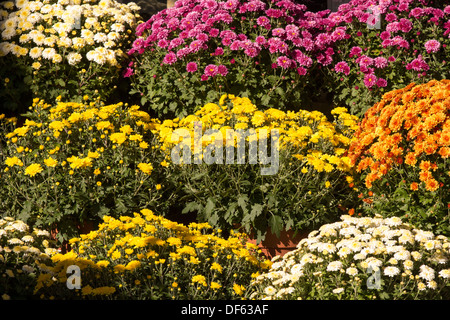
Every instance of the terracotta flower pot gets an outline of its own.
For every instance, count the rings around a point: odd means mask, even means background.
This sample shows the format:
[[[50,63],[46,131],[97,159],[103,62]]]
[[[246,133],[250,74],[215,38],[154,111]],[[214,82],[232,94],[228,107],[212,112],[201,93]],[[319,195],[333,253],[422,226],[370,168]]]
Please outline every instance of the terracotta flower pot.
[[[298,231],[296,235],[293,230],[284,230],[280,232],[280,237],[278,237],[269,230],[268,229],[264,240],[258,244],[255,238],[251,234],[248,241],[249,242],[259,246],[265,256],[269,259],[271,259],[277,255],[282,256],[290,251],[295,250],[300,240],[307,237],[310,231]]]
[[[87,234],[95,229],[95,225],[93,221],[85,221],[83,222],[78,224],[77,227],[79,234]],[[65,254],[71,250],[71,248],[67,240],[65,240],[58,249],[61,253]],[[56,235],[57,237],[58,231],[57,226],[50,231],[51,237],[52,240],[56,240]]]

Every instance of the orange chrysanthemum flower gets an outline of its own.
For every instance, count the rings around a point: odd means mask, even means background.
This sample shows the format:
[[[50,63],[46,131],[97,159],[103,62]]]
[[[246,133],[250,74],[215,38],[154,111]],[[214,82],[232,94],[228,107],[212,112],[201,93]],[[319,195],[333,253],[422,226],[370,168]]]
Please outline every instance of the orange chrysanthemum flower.
[[[393,170],[395,175],[399,166],[405,166],[412,174],[407,175],[412,179],[408,182],[411,190],[418,190],[419,185],[416,181],[420,180],[425,184],[426,190],[435,191],[444,185],[436,180],[441,173],[438,168],[439,159],[446,159],[450,157],[450,80],[433,80],[427,83],[417,85],[413,83],[404,88],[391,91],[383,95],[382,100],[369,109],[360,123],[360,127],[355,133],[355,138],[350,146],[348,155],[356,171],[362,174],[367,188],[371,188],[374,183],[387,175]],[[415,169],[418,163],[420,168]]]

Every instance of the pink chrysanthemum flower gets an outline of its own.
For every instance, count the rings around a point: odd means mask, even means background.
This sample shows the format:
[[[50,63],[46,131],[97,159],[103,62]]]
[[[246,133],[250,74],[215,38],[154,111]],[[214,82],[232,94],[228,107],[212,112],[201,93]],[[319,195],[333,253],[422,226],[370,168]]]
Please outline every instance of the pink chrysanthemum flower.
[[[168,64],[170,65],[176,62],[177,61],[177,57],[175,53],[174,52],[170,52],[164,57],[163,62],[164,64]]]
[[[224,65],[219,65],[217,69],[219,74],[223,75],[221,76],[226,76],[228,74],[228,70],[226,66]]]
[[[197,71],[197,63],[193,62],[189,62],[186,66],[186,71],[188,72],[192,72],[190,73]]]
[[[371,88],[375,85],[377,81],[377,77],[373,74],[367,74],[364,79],[364,85],[365,83],[366,87]]]
[[[425,43],[425,46],[427,53],[436,52],[439,50],[441,45],[439,41],[432,39],[434,40],[430,40]]]
[[[342,61],[335,65],[335,71],[337,72],[341,72],[345,74],[346,75],[348,75],[350,71],[350,68],[347,63],[348,62]]]
[[[278,66],[279,66],[285,69],[289,68],[291,64],[291,60],[287,57],[285,56],[281,56],[277,58],[277,62]]]
[[[204,75],[211,77],[213,77],[217,75],[218,73],[218,66],[214,65],[215,64],[210,64],[208,65],[207,65],[204,71]]]

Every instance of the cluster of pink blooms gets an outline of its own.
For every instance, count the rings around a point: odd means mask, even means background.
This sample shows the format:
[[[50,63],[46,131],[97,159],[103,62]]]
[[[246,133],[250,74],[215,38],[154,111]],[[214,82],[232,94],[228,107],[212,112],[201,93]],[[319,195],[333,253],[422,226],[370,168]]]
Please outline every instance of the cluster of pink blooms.
[[[447,47],[446,43],[442,45],[437,39],[430,39],[425,42],[421,37],[421,29],[428,26],[436,30],[435,35],[444,37],[444,41],[449,42],[450,32],[450,5],[442,10],[426,6],[426,1],[400,0],[368,0],[354,0],[349,3],[341,5],[338,11],[329,15],[328,19],[339,22],[338,26],[347,24],[353,21],[357,21],[361,23],[368,23],[373,18],[383,20],[383,29],[377,31],[381,45],[378,45],[379,55],[370,57],[366,54],[368,47],[375,48],[365,38],[357,43],[364,43],[365,47],[356,46],[352,47],[346,56],[339,54],[339,61],[335,64],[333,69],[337,73],[348,75],[352,69],[363,78],[364,85],[368,88],[387,87],[388,81],[382,77],[385,73],[384,69],[399,63],[408,71],[412,70],[417,72],[418,77],[425,76],[430,67],[428,62],[431,58],[425,59],[424,54],[434,54]],[[362,33],[358,32],[355,37],[361,37]],[[413,61],[404,61],[408,58]],[[421,21],[415,25],[416,20]],[[377,10],[378,16],[374,15]],[[373,22],[369,24],[376,25]]]
[[[294,69],[302,76],[307,75],[312,66],[326,67],[335,72],[347,76],[353,71],[361,76],[366,87],[371,88],[388,86],[387,80],[383,76],[383,70],[396,63],[403,63],[406,70],[413,70],[422,75],[430,68],[424,55],[437,54],[446,48],[446,44],[434,39],[428,39],[420,49],[416,43],[420,37],[420,30],[416,21],[437,27],[436,34],[448,41],[450,34],[450,5],[442,10],[426,6],[426,0],[353,0],[349,3],[341,5],[337,12],[323,11],[314,13],[307,10],[305,5],[296,4],[290,0],[271,0],[267,1],[253,0],[242,1],[236,0],[217,1],[213,0],[178,0],[173,8],[162,10],[137,28],[137,35],[142,37],[135,41],[129,54],[141,54],[147,50],[163,52],[164,57],[160,63],[170,65],[180,61],[188,73],[202,72],[202,80],[207,80],[211,77],[227,75],[238,56],[242,54],[256,61],[264,50],[272,57],[271,68]],[[355,33],[348,25],[357,22],[369,25],[376,23],[376,12],[384,19],[383,30],[378,30],[380,54],[371,57],[364,46],[353,46],[349,52],[342,52],[337,49],[341,43],[351,41],[353,37],[363,37],[362,31]],[[405,57],[411,51],[412,61],[399,61],[399,56]],[[197,53],[206,56],[205,60],[199,59]]]
[[[258,63],[262,51],[268,51],[274,58],[272,68],[295,69],[301,75],[305,75],[313,63],[312,53],[316,48],[313,34],[307,31],[318,29],[314,23],[317,15],[306,11],[306,6],[296,4],[289,0],[274,0],[269,4],[259,0],[252,0],[243,2],[236,0],[219,1],[211,0],[178,0],[174,7],[160,11],[149,20],[138,26],[136,34],[141,38],[136,40],[128,54],[142,54],[147,50],[165,52],[161,64],[171,65],[180,60],[188,73],[203,72],[201,80],[207,80],[211,77],[227,75],[228,71],[236,61],[238,55],[242,54]],[[233,23],[251,21],[248,25],[252,35],[242,26],[235,27]],[[217,59],[206,59],[200,62],[196,53],[202,53],[204,56]],[[207,64],[203,69],[201,63]],[[223,62],[215,64],[218,60]]]

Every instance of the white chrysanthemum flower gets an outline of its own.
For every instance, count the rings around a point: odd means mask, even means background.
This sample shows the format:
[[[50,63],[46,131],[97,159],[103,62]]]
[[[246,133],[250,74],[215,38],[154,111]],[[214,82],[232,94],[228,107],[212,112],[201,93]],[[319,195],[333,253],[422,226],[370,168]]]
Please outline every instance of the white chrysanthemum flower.
[[[435,270],[430,267],[425,265],[421,265],[420,268],[421,272],[419,274],[419,278],[430,281],[434,279],[435,275]]]
[[[450,269],[444,269],[440,271],[439,274],[440,277],[446,279],[450,278]]]
[[[352,253],[351,249],[347,247],[343,247],[336,253],[341,257],[345,257],[350,254]]]
[[[326,270],[329,271],[339,271],[342,267],[342,262],[340,261],[334,261],[329,263]]]
[[[339,294],[343,292],[344,292],[344,288],[336,288],[335,290],[334,288],[332,292],[335,294]]]
[[[41,7],[40,12],[43,14],[48,14],[52,12],[53,10],[53,6],[50,4],[45,4]]]
[[[82,29],[80,34],[83,39],[90,38],[94,38],[94,34],[91,30],[87,29]]]
[[[60,47],[66,48],[70,48],[72,45],[72,39],[66,36],[67,37],[60,37],[57,41],[57,45]]]
[[[351,276],[354,276],[358,274],[358,269],[354,267],[350,267],[346,269],[346,273]]]
[[[328,253],[334,253],[336,250],[336,246],[334,244],[330,243],[323,243],[321,247],[321,249],[320,247],[322,254],[325,250]]]
[[[264,289],[265,294],[269,296],[273,296],[277,291],[276,290],[273,286],[269,286]]]
[[[29,226],[25,223],[23,221],[17,220],[19,221],[16,221],[11,225],[15,230],[23,232],[27,232],[29,230]]]
[[[8,28],[4,30],[1,35],[4,40],[9,40],[16,35],[16,29],[14,28]]]
[[[108,40],[108,38],[106,34],[101,32],[94,34],[94,40],[98,43],[103,43]]]
[[[53,48],[45,48],[42,53],[42,57],[45,59],[52,60],[56,53],[56,50]]]
[[[63,60],[61,55],[56,53],[53,57],[52,60],[53,63],[61,63],[62,61]]]
[[[19,38],[19,43],[23,43],[21,44],[29,42],[31,39],[31,37],[27,34],[22,34]]]
[[[35,44],[39,46],[43,45],[44,43],[45,37],[46,39],[45,35],[40,32],[35,32],[37,33],[30,34]]]
[[[27,235],[21,238],[23,239],[20,239],[26,243],[29,243],[34,241],[34,239],[31,235]]]
[[[4,42],[0,43],[0,56],[5,56],[10,53],[12,48],[12,44],[8,42]]]
[[[404,268],[407,270],[412,270],[414,266],[414,262],[413,261],[408,259],[409,260],[405,260],[403,264]]]
[[[125,30],[125,26],[123,24],[119,23],[113,23],[110,28],[111,28],[112,31],[120,33],[120,32],[124,32]]]
[[[18,23],[18,19],[17,16],[11,16],[1,24],[2,28],[9,29],[14,29],[16,28]]]
[[[427,284],[427,287],[433,290],[435,290],[437,287],[437,282],[433,280],[431,282],[430,280]]]
[[[360,252],[360,253],[355,254],[353,257],[354,260],[362,260],[366,258],[367,254],[363,253]]]
[[[7,241],[8,243],[13,245],[17,244],[21,244],[19,245],[23,244],[23,241],[17,238],[12,238]]]
[[[37,12],[35,12],[27,16],[27,21],[33,24],[34,25],[42,21],[43,19],[43,15]]]
[[[46,37],[44,40],[44,45],[50,47],[51,47],[55,44],[56,40],[55,37],[51,36],[50,37]]]
[[[384,268],[384,275],[391,277],[392,277],[399,274],[400,273],[400,269],[394,266],[387,266],[389,267]]]
[[[82,49],[85,45],[85,41],[84,39],[79,37],[76,37],[72,39],[72,44],[73,48],[77,50]],[[88,60],[92,61],[91,59]],[[91,50],[92,52],[94,51],[92,50]]]
[[[418,230],[414,230],[416,231],[415,240],[420,242],[424,242],[428,240],[430,240],[434,238],[434,234],[430,231]]]
[[[114,41],[107,40],[109,41],[104,42],[104,47],[108,49],[113,48],[117,45],[116,44]]]
[[[382,261],[378,259],[373,257],[370,257],[365,260],[365,261],[369,267],[373,269],[378,268],[382,265]]]
[[[295,264],[295,266],[294,264],[290,270],[291,274],[299,274],[303,272],[303,266],[300,264]]]
[[[398,242],[401,244],[405,244],[407,243],[414,244],[415,240],[414,242],[414,237],[412,235],[404,234],[402,235],[398,238]]]
[[[23,271],[30,274],[31,272],[32,274],[35,270],[35,268],[31,266],[27,265],[24,265],[22,268]]]
[[[388,218],[384,220],[385,224],[387,224],[387,225],[392,227],[394,226],[398,226],[402,224],[402,222],[401,218],[397,217],[390,217],[392,218]]]
[[[75,65],[79,63],[81,61],[82,57],[79,53],[75,52],[72,52],[68,54],[67,59],[69,64],[71,65]]]
[[[415,261],[417,261],[421,259],[422,258],[422,254],[420,252],[414,251],[410,253],[412,254],[411,255]]]
[[[46,230],[34,229],[34,231],[33,231],[37,237],[38,236],[50,237],[50,232]]]
[[[16,0],[15,4],[17,8],[21,9],[22,8],[28,3],[28,0]]]
[[[394,254],[394,258],[398,260],[406,260],[410,259],[411,255],[410,252],[403,248],[403,249],[398,251]]]

